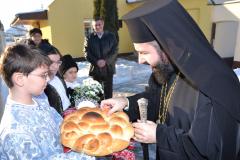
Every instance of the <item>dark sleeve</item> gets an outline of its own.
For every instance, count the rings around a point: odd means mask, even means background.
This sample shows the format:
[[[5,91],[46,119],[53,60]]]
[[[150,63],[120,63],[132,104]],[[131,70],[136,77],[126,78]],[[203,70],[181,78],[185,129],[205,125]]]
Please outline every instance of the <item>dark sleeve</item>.
[[[63,110],[62,103],[61,99],[58,93],[54,87],[49,84],[48,84],[44,91],[47,97],[48,97],[49,105],[52,107],[61,115],[63,114]]]
[[[75,101],[73,97],[74,89],[73,89],[69,87],[67,89],[68,96],[69,94],[69,99],[71,103],[71,106],[69,107],[74,107],[75,105]]]
[[[173,125],[169,126],[159,124],[156,131],[158,152],[159,155],[163,160],[181,159],[185,160],[190,159],[197,159],[201,160],[208,159],[213,160],[236,159],[238,151],[236,149],[238,144],[235,142],[239,141],[239,126],[227,112],[222,108],[225,108],[207,98],[205,95],[201,95],[198,102],[198,106],[194,115],[194,118],[190,125],[190,131],[185,131],[180,129]]]
[[[127,113],[129,116],[131,121],[135,121],[140,118],[139,116],[139,112],[137,100],[141,98],[145,98],[148,99],[148,112],[147,119],[151,121],[156,121],[158,117],[159,107],[160,99],[161,85],[156,82],[153,77],[153,75],[151,75],[148,82],[148,87],[146,87],[145,91],[141,93],[137,94],[133,96],[127,97],[129,101],[129,109],[127,112]]]
[[[96,65],[97,60],[96,57],[92,51],[91,45],[90,41],[91,43],[91,34],[90,36],[86,36],[84,42],[84,50],[83,50],[85,58],[87,58],[85,59],[91,63],[91,64]]]
[[[115,63],[116,59],[117,59],[118,49],[118,45],[116,37],[113,33],[109,33],[110,35],[110,43],[112,43],[111,49],[110,51],[107,55],[106,59],[105,59],[107,64],[111,64]]]
[[[142,98],[146,98],[146,94],[147,94],[146,92],[142,92],[142,93],[137,94],[133,96],[127,97],[129,101],[129,110],[125,112],[128,114],[128,115],[130,119],[130,121],[135,122],[133,121],[137,121],[137,119],[140,119],[138,106],[137,101],[138,99]]]

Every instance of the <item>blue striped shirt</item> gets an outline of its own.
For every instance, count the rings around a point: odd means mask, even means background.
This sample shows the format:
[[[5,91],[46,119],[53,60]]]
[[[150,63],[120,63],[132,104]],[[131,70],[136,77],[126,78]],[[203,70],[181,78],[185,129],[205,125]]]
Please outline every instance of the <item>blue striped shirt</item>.
[[[2,120],[0,126],[0,160],[55,160],[94,160],[95,158],[86,155],[82,153],[71,152],[67,153],[63,153],[63,148],[60,142],[60,126],[62,121],[62,117],[51,107],[44,101],[39,101],[39,99],[34,99],[35,105],[25,105],[17,103],[13,101],[9,98],[7,98],[5,109]]]

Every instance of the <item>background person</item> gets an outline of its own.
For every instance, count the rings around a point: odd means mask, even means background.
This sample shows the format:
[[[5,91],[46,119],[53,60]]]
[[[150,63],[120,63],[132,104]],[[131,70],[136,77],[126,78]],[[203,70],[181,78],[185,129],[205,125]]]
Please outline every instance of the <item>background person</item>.
[[[104,22],[102,18],[96,18],[92,23],[93,28],[94,32],[90,34],[90,36],[86,38],[84,46],[85,46],[84,51],[86,59],[91,63],[90,68],[89,75],[93,77],[93,79],[98,81],[99,83],[103,85],[104,91],[104,97],[106,98],[110,98],[112,97],[113,87],[113,76],[115,72],[115,66],[117,55],[117,43],[116,36],[112,33],[108,31],[104,31]]]
[[[42,33],[41,29],[37,28],[34,28],[30,30],[29,33],[30,38],[26,40],[25,40],[22,42],[28,45],[32,48],[39,48],[43,46],[41,45],[46,45],[46,44],[50,45],[49,41],[46,39],[42,39]]]
[[[77,76],[78,68],[77,64],[74,60],[71,55],[68,54],[61,57],[61,59],[62,63],[59,68],[59,74],[62,79],[63,79],[66,84],[67,89],[67,93],[68,93],[71,104],[71,106],[75,106],[75,102],[73,98],[74,87],[75,88],[80,86],[80,85],[77,81]]]
[[[75,80],[77,80],[77,76],[78,68],[77,64],[74,60],[71,55],[68,54],[61,57],[61,59],[62,63],[59,68],[59,74],[64,80],[67,86],[67,88],[69,88],[73,89],[78,86],[81,85]]]

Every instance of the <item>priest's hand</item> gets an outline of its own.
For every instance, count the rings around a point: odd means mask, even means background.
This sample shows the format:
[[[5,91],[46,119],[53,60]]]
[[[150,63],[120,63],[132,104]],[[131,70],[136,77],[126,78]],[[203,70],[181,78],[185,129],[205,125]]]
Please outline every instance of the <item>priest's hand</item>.
[[[112,98],[101,101],[101,105],[100,106],[103,110],[106,107],[110,109],[108,113],[109,115],[117,111],[122,111],[124,107],[125,108],[128,104],[128,99],[124,97],[118,97],[116,98]]]
[[[134,131],[134,140],[135,140],[142,143],[156,143],[156,132],[157,124],[151,121],[146,121],[148,122],[144,123],[139,120],[137,121],[139,122],[133,123]]]

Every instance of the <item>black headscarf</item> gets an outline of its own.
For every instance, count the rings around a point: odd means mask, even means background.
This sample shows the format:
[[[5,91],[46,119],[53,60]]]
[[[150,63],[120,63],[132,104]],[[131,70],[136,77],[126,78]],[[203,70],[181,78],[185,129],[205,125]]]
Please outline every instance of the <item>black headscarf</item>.
[[[198,87],[200,91],[211,99],[222,105],[234,118],[240,121],[240,84],[236,76],[230,67],[229,68],[226,64],[214,50],[198,26],[184,8],[175,0],[153,0],[147,2],[138,8],[128,13],[122,18],[128,26],[129,32],[134,43],[140,43],[152,41],[153,39],[157,41],[171,60],[177,67],[182,74],[196,86]]]

